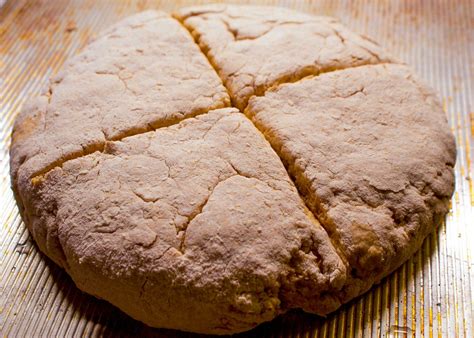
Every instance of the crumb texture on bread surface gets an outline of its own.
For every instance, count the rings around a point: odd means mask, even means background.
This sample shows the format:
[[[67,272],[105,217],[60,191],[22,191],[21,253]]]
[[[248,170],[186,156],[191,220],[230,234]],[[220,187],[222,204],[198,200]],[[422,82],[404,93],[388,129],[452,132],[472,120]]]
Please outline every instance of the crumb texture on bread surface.
[[[364,292],[408,259],[447,211],[453,188],[454,142],[438,99],[407,67],[368,38],[356,34],[333,18],[312,16],[282,8],[250,6],[210,5],[185,8],[171,15],[155,11],[142,12],[113,25],[75,57],[71,59],[42,95],[26,105],[15,122],[11,151],[11,173],[14,192],[24,220],[41,250],[68,272],[80,289],[112,303],[134,318],[153,326],[203,333],[228,334],[245,331],[294,307],[323,316]]]

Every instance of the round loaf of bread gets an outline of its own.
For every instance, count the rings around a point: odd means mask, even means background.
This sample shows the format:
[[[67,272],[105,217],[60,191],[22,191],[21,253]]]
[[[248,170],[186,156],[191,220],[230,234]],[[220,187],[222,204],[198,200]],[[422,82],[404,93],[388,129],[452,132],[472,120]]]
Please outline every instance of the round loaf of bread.
[[[357,35],[333,18],[312,16],[281,8],[210,5],[183,9],[172,15],[150,10],[125,19],[107,30],[68,63],[38,98],[27,103],[15,122],[11,150],[11,178],[22,217],[41,251],[66,270],[80,289],[115,305],[131,316],[151,326],[204,333],[229,334],[248,330],[295,307],[323,316],[366,291],[410,257],[447,212],[453,189],[454,141],[438,98],[406,66],[366,37]]]

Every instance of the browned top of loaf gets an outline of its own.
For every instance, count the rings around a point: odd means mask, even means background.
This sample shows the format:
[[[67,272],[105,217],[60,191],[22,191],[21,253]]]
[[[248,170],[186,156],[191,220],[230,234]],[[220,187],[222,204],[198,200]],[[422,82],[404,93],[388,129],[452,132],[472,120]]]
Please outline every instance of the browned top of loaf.
[[[133,317],[152,326],[198,332],[224,334],[245,331],[294,307],[324,316],[369,288],[408,258],[446,212],[453,188],[454,142],[438,100],[407,66],[402,65],[368,38],[357,35],[332,18],[311,16],[281,8],[213,5],[183,9],[172,16],[153,11],[137,14],[111,27],[75,57],[71,59],[42,95],[25,106],[15,123],[11,152],[12,182],[22,215],[39,248],[69,273],[79,288],[114,304]]]

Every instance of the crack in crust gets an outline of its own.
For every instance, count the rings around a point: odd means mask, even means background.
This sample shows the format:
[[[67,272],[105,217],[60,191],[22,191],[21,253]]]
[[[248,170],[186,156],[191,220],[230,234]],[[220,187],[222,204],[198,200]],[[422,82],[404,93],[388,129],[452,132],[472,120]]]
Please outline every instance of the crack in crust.
[[[20,168],[26,168],[30,179],[44,174],[67,161],[87,155],[96,151],[102,151],[108,141],[120,140],[126,137],[143,133],[178,123],[184,119],[207,113],[211,110],[230,107],[230,100],[220,79],[213,71],[206,58],[201,53],[186,29],[167,14],[150,11],[140,14],[138,20],[134,17],[126,19],[106,30],[87,48],[66,63],[63,70],[52,79],[40,96],[25,106],[16,123],[13,132],[14,149],[12,158],[11,173],[15,182]],[[130,31],[138,28],[143,29],[134,41]],[[139,93],[136,87],[141,84],[147,90]],[[94,85],[85,82],[92,77]],[[100,100],[100,96],[106,96],[108,100]],[[173,89],[178,97],[171,96]],[[62,132],[70,128],[72,133]],[[159,39],[154,39],[160,30]],[[167,42],[173,36],[173,43]],[[172,67],[164,67],[174,63]],[[82,107],[82,111],[74,107]]]
[[[221,77],[221,78],[225,85],[225,80],[220,73],[218,68],[213,59],[209,54],[209,50],[206,50],[200,42],[200,34],[184,22],[189,17],[178,18],[175,16],[178,21],[187,29],[194,38],[196,43],[201,49],[202,53],[206,56],[217,74]],[[289,83],[293,83],[315,77],[324,73],[329,73],[338,70],[337,68],[319,72],[315,72],[311,74],[292,78],[292,81],[282,78],[270,87],[265,90],[258,91],[258,93],[253,96],[263,96],[269,90],[274,90],[281,85]],[[314,215],[308,206],[304,197],[300,189],[296,183],[296,179],[291,175],[289,170],[287,169],[288,177],[290,177],[302,201],[313,218],[318,219],[318,216]],[[273,147],[273,144],[265,133],[263,133],[261,128],[251,119],[250,119],[256,128],[272,147],[286,168],[289,168],[281,156],[279,151]],[[341,258],[347,262],[347,259],[343,253],[340,242],[332,236],[329,236]],[[234,40],[238,40],[236,31],[231,29],[228,22],[224,21],[225,25],[229,31],[234,36]],[[344,42],[344,38],[334,29],[335,34]],[[234,99],[226,85],[225,86],[232,100]],[[269,29],[266,33],[278,26],[276,25]],[[351,68],[367,66],[365,64],[360,66],[350,67]],[[351,94],[351,95],[355,95],[358,91]],[[363,88],[359,91],[362,92],[363,92]],[[254,39],[260,38],[259,36]],[[381,60],[377,57],[379,61]]]
[[[136,128],[125,131],[115,137],[108,139],[104,136],[104,141],[100,143],[86,145],[83,150],[71,153],[45,167],[41,170],[32,173],[30,177],[33,183],[37,182],[44,174],[57,167],[61,167],[65,162],[85,156],[98,151],[102,152],[107,142],[112,141],[119,141],[127,137],[138,135],[176,124],[185,119],[194,117],[198,115],[207,113],[209,111],[196,111],[181,119],[160,120],[155,125],[149,124],[145,127]],[[333,72],[344,68],[336,67],[332,67],[322,70],[315,66],[315,68],[307,69],[303,74],[293,74],[289,76],[286,75],[274,81],[272,85],[266,88],[257,86],[254,93],[249,99],[254,96],[264,96],[267,91],[275,89],[284,84],[290,83],[294,83],[327,73]],[[196,44],[200,49],[213,68],[215,72],[225,84],[226,80],[220,73],[219,68],[213,59],[209,54],[209,50],[206,50],[200,42],[201,36],[189,26],[184,23],[184,17],[182,20],[175,18],[192,36]],[[118,67],[119,71],[115,73],[104,71],[95,73],[98,74],[115,75],[121,81],[125,88],[136,95],[135,91],[131,90],[126,81],[127,79],[120,75],[121,67]],[[274,29],[280,25],[295,24],[304,24],[307,22],[295,22],[288,21],[273,26],[266,32],[252,39],[257,39]],[[225,86],[227,92],[233,103],[232,105],[227,105],[211,108],[238,107],[226,84]],[[235,38],[236,41],[247,40],[249,39],[238,38],[236,31],[231,29],[228,22],[224,20],[225,25]],[[47,92],[48,102],[50,102],[53,92],[53,87],[49,86]],[[363,48],[373,56],[377,58],[378,62],[383,63],[379,56],[368,49],[369,48]],[[344,44],[345,40],[337,30],[333,27],[333,31]],[[370,63],[350,67],[348,68],[363,67]],[[243,110],[245,107],[239,107]]]
[[[213,194],[215,189],[221,184],[223,184],[229,179],[235,176],[236,175],[232,175],[218,182],[209,190],[209,194],[208,195],[204,200],[191,215],[187,217],[187,221],[184,225],[182,230],[179,232],[182,232],[180,241],[179,250],[183,255],[185,252],[185,247],[186,233],[188,229],[189,226],[196,217],[203,213],[204,209],[206,206],[209,200]]]
[[[307,77],[363,65],[400,62],[382,51],[379,45],[368,38],[353,33],[332,18],[309,16],[290,11],[266,18],[259,12],[257,20],[243,11],[235,15],[236,7],[231,5],[222,7],[210,5],[206,10],[188,9],[173,14],[190,32],[215,69],[230,93],[233,105],[243,111],[251,97],[264,95],[266,91],[285,83],[296,82]],[[268,65],[276,64],[277,60],[284,63],[279,54],[291,57],[287,52],[288,46],[278,45],[277,35],[288,44],[293,43],[293,39],[297,39],[301,36],[290,38],[291,32],[303,30],[314,39],[307,42],[313,47],[303,48],[301,57],[294,55],[296,67],[285,63],[282,69],[269,68]],[[321,50],[317,51],[319,47],[323,50],[335,49],[332,56],[321,56]],[[277,43],[275,54],[265,53],[271,47],[270,43]],[[246,59],[244,54],[250,49],[256,49],[255,53]],[[235,59],[240,50],[243,55],[243,60]],[[292,25],[300,26],[297,30],[285,29]],[[340,46],[334,46],[334,38],[339,40]],[[277,29],[285,31],[271,34]],[[295,16],[293,21],[288,16]],[[317,54],[312,59],[309,55]]]
[[[30,177],[33,184],[36,184],[42,181],[43,176],[55,168],[62,168],[65,163],[83,157],[90,155],[96,152],[104,152],[108,144],[125,140],[127,138],[155,131],[159,129],[168,127],[179,124],[185,120],[194,118],[200,115],[206,114],[210,111],[202,112],[199,111],[189,115],[180,119],[171,119],[167,120],[161,119],[159,124],[154,125],[148,124],[145,129],[139,128],[130,130],[119,137],[104,140],[103,142],[89,145],[79,152],[72,153],[52,163],[41,170],[33,173]]]
[[[209,52],[205,50],[199,40],[200,39],[199,35],[190,27],[184,23],[184,19],[179,21],[190,33],[195,39],[196,43],[201,49],[203,54],[206,56],[216,72],[222,79],[232,101],[233,99],[234,99],[230,91],[225,84],[225,80],[219,72],[214,60],[210,57]],[[287,171],[288,176],[296,189],[295,190],[298,194],[302,203],[305,207],[308,218],[316,227],[320,227],[317,221],[319,215],[313,214],[301,192],[294,178],[288,170],[286,165],[283,165]],[[328,69],[323,72],[319,71],[312,74],[293,78],[291,80],[282,78],[270,87],[266,89],[273,89],[285,83],[296,82],[325,73],[337,70],[337,68],[333,69]],[[279,294],[280,301],[286,298],[285,293],[288,293],[290,289],[297,293],[301,299],[305,299],[305,296],[295,288],[286,283],[285,282],[286,278],[282,278],[281,284],[286,286],[280,289]],[[337,240],[335,236],[328,233],[330,239],[340,258],[347,264],[347,258],[344,254],[340,241]],[[258,131],[267,141],[273,149],[273,145],[265,134],[253,120],[249,119],[251,121]],[[225,22],[227,29],[231,32],[234,37],[234,40],[239,40],[237,37],[236,32],[231,30],[229,23]],[[279,152],[275,148],[274,150],[278,157],[279,157],[283,164],[285,164]],[[262,90],[254,94],[259,96],[265,94],[266,90]],[[336,292],[332,297],[341,303],[339,296]],[[180,252],[184,252],[183,246],[184,244],[184,235],[180,248]],[[203,208],[207,203],[209,196],[201,209],[200,209],[202,213]],[[240,175],[240,173],[232,164],[232,168]],[[328,229],[323,228],[326,233]],[[359,91],[363,93],[363,88]],[[352,95],[356,95],[356,92],[351,94]],[[283,291],[286,287],[287,291]],[[234,106],[236,105],[233,101]],[[328,295],[329,299],[331,296]],[[189,226],[190,221],[188,223]]]
[[[326,230],[342,258],[355,269],[351,273],[352,277],[361,281],[370,277],[377,282],[408,258],[409,254],[415,249],[447,210],[447,203],[452,192],[450,177],[454,163],[454,148],[445,129],[437,121],[442,120],[441,116],[433,117],[442,112],[432,94],[414,80],[405,66],[383,64],[371,66],[363,73],[361,69],[348,69],[303,82],[275,89],[268,93],[268,98],[254,99],[245,112],[265,135],[281,159],[305,202],[319,219]],[[372,130],[376,129],[381,143],[390,125],[396,129],[407,112],[400,109],[400,103],[404,103],[407,111],[418,111],[413,115],[404,118],[406,122],[413,118],[414,129],[407,133],[406,138],[411,140],[420,128],[436,131],[441,141],[433,145],[436,149],[432,158],[422,157],[427,163],[420,172],[431,172],[433,167],[440,166],[435,176],[425,176],[409,171],[403,186],[398,182],[405,180],[404,170],[405,166],[376,147],[367,149],[372,158],[394,160],[393,169],[398,175],[399,180],[379,181],[384,175],[369,166],[366,173],[355,174],[353,166],[364,169],[364,163],[357,162],[358,157],[350,157],[360,150],[350,148],[360,137],[361,147],[366,146],[367,137],[373,137]],[[362,102],[373,102],[376,108],[386,85],[395,83],[400,86],[386,102],[389,115],[382,121],[376,119],[382,108],[371,109]],[[394,151],[405,151],[408,159],[418,158],[409,153],[414,144],[395,139]],[[367,122],[371,127],[365,127],[368,134],[355,129],[354,134],[349,135],[343,117],[350,118],[352,128],[360,128]],[[279,120],[283,114],[298,116],[292,121],[304,121],[298,124],[288,121],[287,134]],[[362,74],[368,78],[384,75],[379,81],[371,80],[368,84],[352,82],[356,75],[363,80]],[[351,225],[344,223],[346,219],[364,222],[369,213],[374,213],[374,222]],[[292,144],[290,134],[296,132],[297,127],[301,134],[314,135],[303,141],[293,134],[296,139]],[[338,154],[337,163],[343,163],[341,157],[350,161],[346,171],[335,165],[334,153]],[[332,135],[348,135],[337,139],[339,147],[336,153],[330,141]],[[386,216],[390,217],[395,229],[384,234],[380,232],[389,224]],[[361,191],[351,191],[352,181],[356,182],[358,178],[365,183],[357,186]],[[408,80],[417,90],[408,96],[405,90]],[[353,109],[339,99],[352,100],[359,109]],[[352,234],[342,238],[341,234],[354,232],[358,230],[365,236],[354,234],[354,238],[348,239]],[[378,237],[370,239],[370,236],[384,236],[394,242],[384,242]],[[303,108],[298,115],[297,106],[292,102],[303,102]],[[347,215],[351,211],[353,216],[344,215],[338,207],[343,204]],[[344,74],[348,80],[346,86],[341,85]],[[358,207],[370,209],[365,215]],[[342,298],[346,301],[352,297],[343,294]],[[322,150],[319,144],[325,144],[327,151]],[[310,97],[314,98],[312,105],[308,101]],[[419,139],[429,138],[425,133]],[[313,121],[318,121],[310,131]],[[419,124],[424,118],[427,124]],[[342,222],[347,228],[339,228]],[[348,173],[347,179],[341,172]],[[333,126],[328,129],[319,126]],[[375,244],[365,246],[365,242]],[[443,160],[447,161],[442,169]],[[428,164],[435,160],[437,164]],[[335,173],[331,165],[337,168]],[[398,101],[399,96],[404,102]]]
[[[286,168],[287,172],[298,192],[302,201],[308,207],[308,213],[310,213],[320,220],[331,241],[337,252],[348,267],[351,260],[347,255],[341,238],[332,220],[327,214],[321,203],[315,203],[308,199],[308,193],[301,189],[301,179],[298,179],[291,168],[293,164],[287,162],[282,155],[281,149],[275,148],[275,144],[267,134],[264,129],[253,119],[251,119],[257,129],[270,144],[275,151]],[[263,96],[269,91],[277,91],[283,84],[294,83],[307,80],[328,73],[345,69],[350,69],[364,67],[374,62],[367,62],[355,66],[343,67],[334,67],[323,70],[315,68],[306,69],[309,74],[286,76],[279,78],[270,86],[266,88],[256,86],[254,81],[255,92],[250,98],[257,96]],[[209,47],[203,42],[201,33],[194,29],[192,25],[186,23],[187,16],[179,18],[181,23],[188,29],[201,49],[215,69],[225,84],[232,99],[233,105],[243,109],[247,105],[247,100],[244,106],[238,104],[235,100],[232,89],[228,87],[228,79],[232,77],[234,73],[239,72],[240,69],[228,75],[223,74],[221,68],[217,65]],[[232,27],[227,20],[221,19],[227,30],[233,37],[233,41],[248,40],[248,39],[239,38],[238,31]],[[361,45],[360,47],[375,59],[378,64],[383,66],[394,62],[388,63],[367,47]],[[348,99],[359,94],[367,96],[364,86],[341,97]],[[346,291],[341,294],[335,294],[341,303],[355,296],[351,291]],[[393,222],[399,226],[403,224],[403,220],[391,208]],[[337,29],[333,29],[334,34],[339,38],[342,44],[346,44],[346,40]],[[249,40],[255,40],[267,34],[277,26],[274,26],[259,35]],[[444,211],[434,212],[432,221],[434,222]],[[426,94],[424,89],[415,81],[409,77],[408,79],[416,84],[417,88],[421,91]],[[446,199],[444,196],[436,195],[442,205]],[[359,278],[352,268],[350,273],[352,278]],[[393,270],[397,266],[390,266],[389,270]],[[367,287],[361,286],[362,290]]]

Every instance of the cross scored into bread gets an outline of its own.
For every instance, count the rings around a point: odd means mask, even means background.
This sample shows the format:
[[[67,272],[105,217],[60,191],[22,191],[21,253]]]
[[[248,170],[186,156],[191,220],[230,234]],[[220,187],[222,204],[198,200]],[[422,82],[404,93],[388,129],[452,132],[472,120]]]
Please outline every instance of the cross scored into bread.
[[[41,250],[68,273],[80,289],[114,304],[129,315],[149,325],[205,333],[227,334],[248,330],[294,307],[323,316],[364,292],[408,259],[446,213],[453,190],[454,141],[438,99],[408,68],[366,37],[357,35],[332,18],[311,16],[281,8],[214,5],[181,9],[172,16],[152,10],[132,16],[111,27],[69,62],[41,95],[26,105],[15,122],[11,151],[11,177],[23,219]]]

